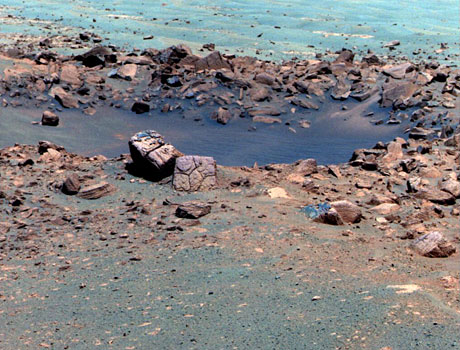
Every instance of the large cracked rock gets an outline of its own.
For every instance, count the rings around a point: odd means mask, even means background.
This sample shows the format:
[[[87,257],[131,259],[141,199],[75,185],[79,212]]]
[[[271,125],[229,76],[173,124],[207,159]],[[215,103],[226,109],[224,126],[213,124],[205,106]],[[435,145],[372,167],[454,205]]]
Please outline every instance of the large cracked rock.
[[[174,189],[178,191],[186,191],[191,192],[208,190],[214,188],[217,184],[217,180],[216,173],[217,173],[215,160],[211,157],[195,156],[183,156],[178,158],[177,158],[174,171],[173,184]]]
[[[158,180],[172,175],[174,170],[175,163],[177,158],[183,155],[172,145],[166,143],[160,134],[153,130],[146,130],[136,134],[130,139],[129,144],[130,151],[134,164],[135,170],[141,173],[145,176],[154,180]]]

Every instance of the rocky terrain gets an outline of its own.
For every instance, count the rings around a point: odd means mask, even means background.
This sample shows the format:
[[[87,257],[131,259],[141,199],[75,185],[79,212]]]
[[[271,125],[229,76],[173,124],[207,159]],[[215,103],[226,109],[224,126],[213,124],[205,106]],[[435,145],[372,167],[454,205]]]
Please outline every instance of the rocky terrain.
[[[344,164],[320,165],[313,159],[303,159],[291,164],[271,164],[249,167],[223,167],[212,158],[194,155],[177,148],[153,130],[139,131],[126,145],[126,154],[110,160],[103,156],[83,157],[45,140],[36,145],[16,145],[0,150],[0,349],[46,348],[63,349],[111,348],[115,349],[180,348],[398,349],[403,348],[437,349],[457,348],[460,322],[459,292],[460,192],[459,69],[437,63],[384,59],[370,53],[358,61],[351,50],[342,50],[322,60],[293,60],[279,63],[221,54],[208,44],[206,55],[196,56],[185,45],[127,53],[112,47],[98,46],[77,55],[62,55],[47,49],[51,42],[40,44],[42,51],[9,49],[0,58],[3,74],[0,86],[3,107],[33,108],[42,111],[41,128],[59,128],[60,115],[77,110],[92,117],[100,107],[126,109],[138,114],[177,111],[197,122],[210,117],[220,124],[237,123],[240,117],[291,129],[311,127],[301,111],[320,110],[332,100],[343,101],[340,118],[357,113],[369,116],[373,124],[407,123],[407,140],[398,137],[389,143],[378,142],[373,148],[356,150]],[[389,112],[386,118],[372,120],[375,107]],[[348,100],[360,101],[352,110],[347,107]]]
[[[274,164],[258,167],[217,167],[211,158],[186,156],[153,132],[141,132],[130,140],[131,153],[112,160],[101,156],[88,158],[69,153],[59,146],[45,141],[35,146],[16,145],[0,151],[1,187],[0,197],[1,301],[1,348],[25,348],[145,348],[146,344],[162,348],[209,348],[233,343],[236,347],[345,348],[397,349],[402,347],[437,348],[456,348],[459,323],[459,199],[460,134],[433,141],[399,139],[355,152],[347,164],[320,166],[311,158],[291,164]]]
[[[61,112],[66,109],[81,109],[84,114],[94,115],[98,109],[107,106],[129,110],[139,114],[157,110],[163,113],[178,111],[185,117],[199,122],[204,118],[211,118],[222,124],[232,123],[241,118],[251,118],[254,123],[287,124],[294,133],[296,128],[308,128],[310,123],[303,112],[318,110],[331,99],[345,102],[341,116],[347,117],[347,100],[361,101],[362,107],[352,112],[368,116],[373,124],[397,124],[409,120],[413,134],[421,138],[429,137],[432,129],[449,137],[459,121],[458,113],[452,112],[459,108],[460,70],[432,61],[415,63],[390,58],[382,59],[371,53],[359,60],[355,60],[353,52],[345,49],[318,60],[293,60],[280,63],[258,60],[254,58],[223,55],[212,46],[205,47],[212,52],[203,56],[194,55],[184,44],[162,50],[149,49],[142,52],[119,52],[116,47],[98,46],[77,55],[61,55],[46,49],[29,51],[16,48],[6,50],[1,58],[4,74],[0,87],[3,105],[34,107]],[[382,119],[372,119],[373,109],[378,107],[388,109],[388,115]]]

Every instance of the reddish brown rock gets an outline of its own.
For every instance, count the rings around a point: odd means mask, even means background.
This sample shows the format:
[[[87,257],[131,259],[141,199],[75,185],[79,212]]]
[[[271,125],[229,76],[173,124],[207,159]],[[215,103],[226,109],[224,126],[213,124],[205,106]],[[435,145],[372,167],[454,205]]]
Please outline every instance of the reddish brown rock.
[[[227,60],[223,58],[219,51],[215,51],[203,58],[202,58],[195,62],[195,69],[198,71],[213,69],[217,70],[220,69],[231,69],[231,67]]]
[[[317,173],[318,169],[317,168],[317,161],[314,159],[307,159],[305,160],[301,160],[296,163],[295,172],[303,175],[306,176],[310,175],[314,173]]]
[[[193,219],[197,219],[206,215],[211,212],[211,205],[204,203],[196,201],[189,201],[191,202],[186,202],[178,206],[176,210],[175,215],[180,218]]]
[[[346,200],[340,200],[342,201],[337,201],[330,203],[332,208],[336,210],[340,216],[343,222],[348,223],[356,223],[361,221],[362,215],[361,209],[357,205],[350,202]]]
[[[59,87],[56,87],[52,88],[49,94],[57,100],[63,107],[68,108],[79,108],[79,104],[77,99],[73,97],[70,93],[66,92],[63,88],[58,86]]]

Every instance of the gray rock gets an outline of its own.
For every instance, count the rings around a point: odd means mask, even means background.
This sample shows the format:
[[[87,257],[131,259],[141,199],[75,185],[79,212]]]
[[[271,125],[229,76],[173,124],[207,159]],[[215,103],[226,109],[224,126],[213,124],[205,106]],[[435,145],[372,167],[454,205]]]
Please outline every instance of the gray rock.
[[[332,90],[331,95],[332,98],[336,100],[345,100],[350,96],[351,92],[351,85],[346,83],[343,79],[337,81],[337,83]]]
[[[432,130],[423,128],[421,127],[415,127],[411,129],[409,133],[409,138],[416,139],[416,140],[421,139],[428,139],[434,133]]]
[[[265,73],[260,73],[255,77],[255,81],[261,84],[268,85],[272,86],[275,82],[275,77],[269,74]]]
[[[313,109],[318,110],[319,108],[319,106],[313,102],[308,100],[304,98],[295,98],[291,100],[291,102],[293,105],[301,107],[307,109]]]
[[[383,89],[382,96],[380,103],[382,107],[391,107],[394,103],[398,102],[403,102],[409,99],[414,95],[418,88],[414,83],[410,82],[402,82],[392,81],[383,85]]]
[[[129,144],[130,152],[136,169],[148,177],[157,180],[169,176],[173,174],[176,158],[184,155],[173,146],[165,142],[162,136],[154,130],[146,130],[136,134],[130,139]]]
[[[183,156],[176,159],[175,169],[174,167],[173,186],[176,191],[186,191],[190,192],[208,190],[214,188],[217,184],[217,169],[215,160],[211,157],[195,156]]]
[[[256,87],[252,89],[251,89],[249,93],[252,100],[258,102],[264,101],[269,99],[270,97],[270,92],[267,88],[263,87]]]
[[[405,74],[410,72],[414,70],[416,68],[410,63],[405,63],[398,65],[384,69],[383,72],[385,75],[390,76],[395,79],[403,79],[405,76]]]
[[[392,47],[398,46],[400,45],[400,41],[398,40],[394,40],[392,41],[388,42],[382,46],[388,48],[394,48]]]

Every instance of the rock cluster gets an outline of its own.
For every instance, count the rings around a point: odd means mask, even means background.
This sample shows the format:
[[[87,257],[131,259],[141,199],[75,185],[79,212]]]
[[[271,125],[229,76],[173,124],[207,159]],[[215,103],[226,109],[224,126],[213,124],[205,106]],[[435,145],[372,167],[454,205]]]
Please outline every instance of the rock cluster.
[[[126,52],[103,46],[97,46],[78,56],[62,56],[52,52],[16,55],[14,59],[24,60],[24,64],[6,68],[4,72],[5,77],[0,85],[0,95],[5,96],[9,92],[10,106],[20,105],[27,101],[32,101],[37,105],[48,104],[55,99],[63,108],[82,108],[84,113],[92,116],[101,105],[129,109],[138,114],[147,113],[156,109],[166,112],[175,111],[184,115],[204,114],[222,124],[228,124],[240,117],[249,117],[256,123],[282,124],[287,121],[292,129],[308,127],[309,123],[296,110],[316,110],[321,108],[328,96],[341,101],[353,99],[366,104],[393,109],[388,118],[369,121],[376,123],[397,124],[407,120],[411,123],[410,137],[421,139],[431,138],[440,132],[432,130],[435,125],[446,137],[451,136],[458,121],[453,111],[457,107],[460,93],[460,70],[434,62],[411,62],[389,58],[385,61],[371,54],[358,61],[351,50],[344,50],[331,53],[332,60],[293,60],[280,63],[262,61],[249,57],[237,57],[214,51],[204,57],[196,56],[186,45],[177,45],[163,50],[147,49],[141,52]],[[120,79],[115,89],[107,79]],[[205,112],[199,114],[201,107]]]

